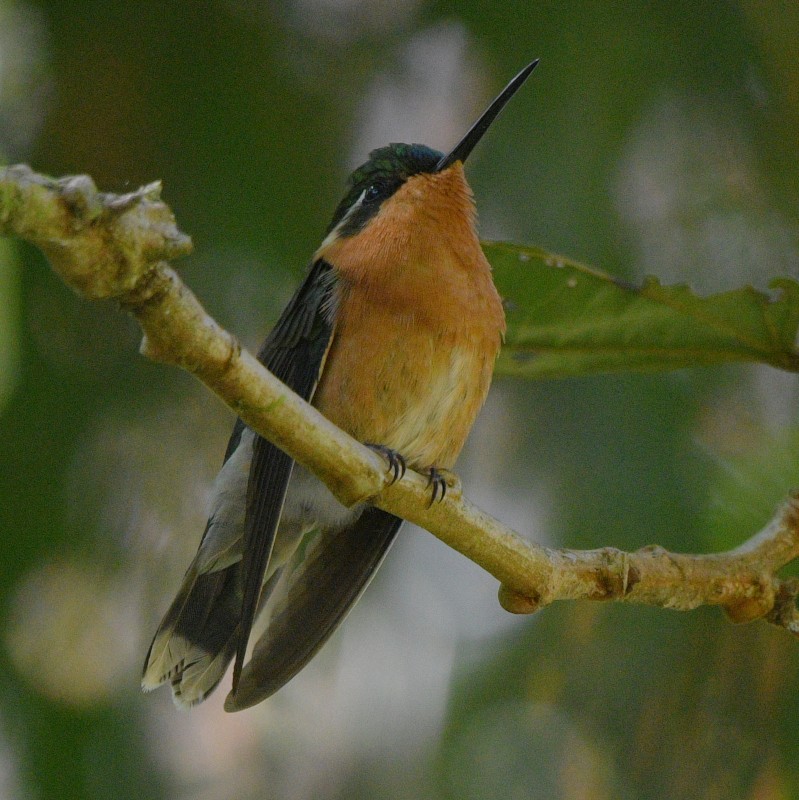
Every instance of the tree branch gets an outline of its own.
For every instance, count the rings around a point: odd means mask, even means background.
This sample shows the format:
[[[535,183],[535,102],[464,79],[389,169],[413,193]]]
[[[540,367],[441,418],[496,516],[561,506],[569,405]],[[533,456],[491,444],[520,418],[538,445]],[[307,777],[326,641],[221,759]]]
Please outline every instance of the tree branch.
[[[799,637],[798,581],[778,578],[777,571],[799,556],[799,493],[788,498],[769,525],[735,550],[713,555],[674,554],[652,545],[629,554],[610,547],[586,551],[547,548],[529,543],[462,497],[458,485],[452,485],[444,500],[428,508],[430,495],[427,478],[409,471],[403,479],[390,486],[385,461],[332,424],[282,384],[206,313],[198,301],[166,262],[191,252],[191,240],[179,231],[171,211],[161,200],[159,182],[122,196],[98,192],[90,178],[83,176],[56,180],[36,174],[23,165],[0,170],[0,235],[20,237],[41,248],[64,281],[83,296],[94,299],[114,298],[139,321],[144,333],[141,351],[151,359],[180,366],[200,379],[249,425],[320,477],[346,506],[365,500],[425,528],[499,579],[501,604],[514,613],[531,613],[558,599],[613,599],[684,610],[703,605],[721,605],[734,622],[763,618]]]

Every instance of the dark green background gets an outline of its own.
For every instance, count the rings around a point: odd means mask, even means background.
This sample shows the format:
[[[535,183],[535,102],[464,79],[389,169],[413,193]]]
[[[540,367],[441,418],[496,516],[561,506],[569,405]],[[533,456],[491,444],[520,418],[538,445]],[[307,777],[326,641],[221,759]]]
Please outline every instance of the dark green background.
[[[109,304],[92,306],[71,295],[32,248],[0,243],[0,797],[14,798],[627,798],[786,798],[799,796],[799,649],[796,641],[761,624],[734,628],[714,609],[685,614],[595,604],[557,605],[530,619],[511,619],[497,608],[494,581],[423,532],[408,530],[361,604],[315,664],[272,701],[240,715],[224,715],[219,696],[189,714],[173,709],[166,693],[140,695],[137,674],[151,633],[200,535],[206,492],[224,449],[231,416],[191,379],[138,357],[138,331]],[[355,0],[28,3],[0,0],[0,152],[50,174],[89,173],[104,190],[123,191],[158,178],[197,254],[177,265],[213,315],[253,347],[267,330],[321,238],[347,173],[373,147],[404,137],[446,150],[518,67],[540,56],[538,70],[478,149],[469,169],[485,236],[540,245],[636,281],[649,272],[709,292],[798,273],[799,5],[787,2],[366,2]],[[536,383],[498,381],[460,466],[468,495],[531,538],[576,547],[661,545],[687,551],[731,547],[763,525],[798,478],[795,378],[769,370],[738,367]]]

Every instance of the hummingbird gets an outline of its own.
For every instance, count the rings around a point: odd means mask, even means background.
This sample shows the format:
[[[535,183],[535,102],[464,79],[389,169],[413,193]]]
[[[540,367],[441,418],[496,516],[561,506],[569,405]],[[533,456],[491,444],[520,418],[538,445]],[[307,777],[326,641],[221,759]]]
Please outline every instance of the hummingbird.
[[[538,64],[536,59],[519,72],[447,155],[420,144],[393,144],[374,150],[348,180],[345,192],[303,281],[257,354],[263,365],[339,427],[386,457],[392,480],[400,479],[408,466],[430,476],[432,503],[446,492],[446,473],[454,464],[488,392],[494,365],[506,330],[503,306],[477,235],[474,197],[464,175],[464,162],[496,117]],[[271,696],[302,669],[335,631],[377,570],[402,525],[402,519],[364,503],[348,509],[314,475],[238,419],[234,426],[222,467],[212,487],[209,517],[199,547],[173,602],[157,630],[145,660],[142,683],[145,692],[169,682],[176,705],[186,707],[201,702],[214,690],[235,658],[231,691],[224,702],[226,711],[243,710]],[[264,611],[269,622],[245,662],[253,622]]]

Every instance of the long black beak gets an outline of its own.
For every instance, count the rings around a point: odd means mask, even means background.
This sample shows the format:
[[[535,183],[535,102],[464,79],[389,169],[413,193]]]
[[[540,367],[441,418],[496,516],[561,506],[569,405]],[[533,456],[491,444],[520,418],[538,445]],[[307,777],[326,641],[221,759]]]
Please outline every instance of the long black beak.
[[[472,150],[479,141],[505,105],[521,86],[540,61],[536,59],[518,73],[488,107],[463,138],[450,153],[444,156],[438,163],[435,172],[441,172],[457,161],[464,162]]]

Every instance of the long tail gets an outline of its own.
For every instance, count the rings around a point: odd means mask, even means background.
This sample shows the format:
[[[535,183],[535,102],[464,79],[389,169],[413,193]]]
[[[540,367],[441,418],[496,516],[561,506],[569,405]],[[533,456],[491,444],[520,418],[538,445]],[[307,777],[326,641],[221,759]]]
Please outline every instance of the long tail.
[[[244,666],[236,692],[228,695],[225,704],[226,711],[237,711],[250,707],[273,694],[303,668],[341,623],[370,581],[385,556],[403,521],[377,508],[367,508],[353,524],[339,530],[322,531],[303,554],[300,564],[289,574],[284,592],[275,598],[269,625],[254,647],[251,660]]]
[[[238,627],[241,609],[241,595],[239,585],[239,561],[223,570],[197,575],[192,564],[176,597],[158,628],[146,657],[141,687],[146,691],[151,691],[166,682],[170,682],[176,706],[187,707],[198,704],[215,688],[223,676],[236,650]]]

